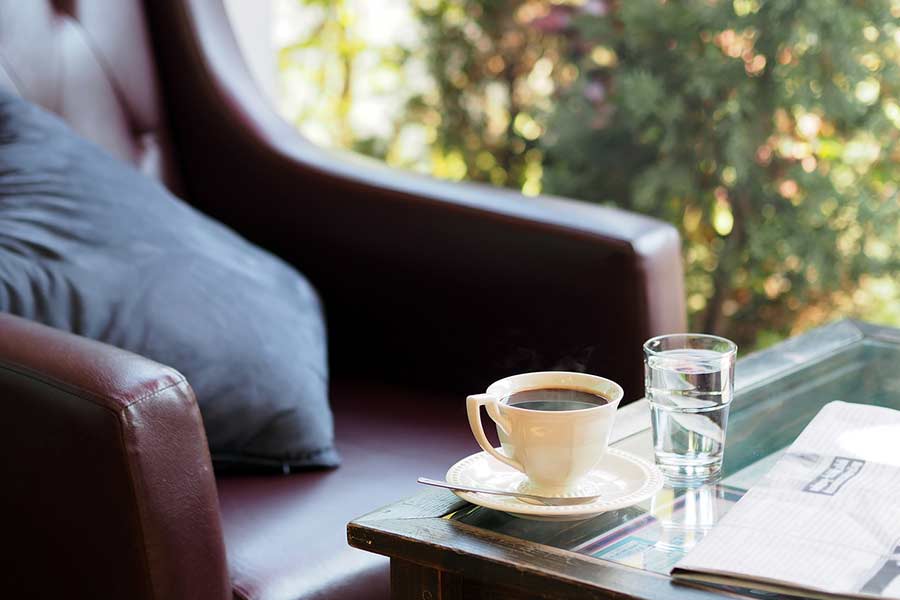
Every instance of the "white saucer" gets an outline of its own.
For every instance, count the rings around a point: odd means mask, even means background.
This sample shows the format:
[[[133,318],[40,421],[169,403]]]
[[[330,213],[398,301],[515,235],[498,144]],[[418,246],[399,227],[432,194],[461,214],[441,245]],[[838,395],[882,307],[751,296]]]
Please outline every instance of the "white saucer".
[[[601,463],[585,477],[585,485],[601,494],[596,500],[584,504],[565,506],[550,506],[530,504],[514,497],[510,497],[468,492],[454,492],[459,497],[474,504],[524,518],[540,520],[567,521],[586,519],[601,513],[630,506],[653,496],[663,486],[663,476],[655,465],[630,453],[610,447]],[[521,490],[526,481],[525,475],[498,461],[483,451],[460,460],[447,471],[446,479],[448,483],[513,491]]]

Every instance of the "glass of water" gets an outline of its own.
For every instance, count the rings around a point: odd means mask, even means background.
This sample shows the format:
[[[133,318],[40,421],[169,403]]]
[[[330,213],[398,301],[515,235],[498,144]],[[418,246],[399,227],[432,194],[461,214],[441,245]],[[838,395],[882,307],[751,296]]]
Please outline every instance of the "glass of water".
[[[726,338],[701,334],[673,334],[653,338],[644,343],[645,365],[645,393],[651,408],[652,430],[656,464],[668,479],[678,481],[709,479],[716,477],[721,470],[729,408],[733,395],[733,380],[737,346]]]

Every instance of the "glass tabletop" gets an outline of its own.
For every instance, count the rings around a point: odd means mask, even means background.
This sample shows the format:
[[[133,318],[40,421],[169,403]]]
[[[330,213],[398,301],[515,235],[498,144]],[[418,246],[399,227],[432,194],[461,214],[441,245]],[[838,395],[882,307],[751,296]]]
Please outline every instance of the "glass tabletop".
[[[771,466],[826,403],[836,400],[900,408],[900,337],[896,331],[846,321],[815,331],[737,362],[736,388],[727,430],[725,460],[720,480],[695,487],[665,487],[650,500],[625,509],[605,513],[588,520],[572,522],[547,522],[528,520],[484,508],[470,507],[447,516],[485,529],[666,575],[674,564],[687,553]],[[613,446],[652,459],[652,445],[649,428],[618,440]]]

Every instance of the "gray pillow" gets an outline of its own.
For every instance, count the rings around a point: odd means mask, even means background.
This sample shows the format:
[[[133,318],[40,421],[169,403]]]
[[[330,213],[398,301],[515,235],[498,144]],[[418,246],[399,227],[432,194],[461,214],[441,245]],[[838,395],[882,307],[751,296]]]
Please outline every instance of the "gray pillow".
[[[333,444],[333,422],[327,399],[326,339],[319,300],[309,283],[290,266],[180,201],[159,185],[73,133],[60,119],[17,97],[0,90],[0,310],[123,348],[176,368],[187,377],[198,398],[213,459],[217,467],[332,467],[340,462]]]

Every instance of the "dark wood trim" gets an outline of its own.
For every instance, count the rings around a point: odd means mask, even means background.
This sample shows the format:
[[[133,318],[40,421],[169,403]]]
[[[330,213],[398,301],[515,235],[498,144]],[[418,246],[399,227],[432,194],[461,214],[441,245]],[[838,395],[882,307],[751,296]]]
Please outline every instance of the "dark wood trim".
[[[422,501],[421,516],[416,516],[416,508],[407,505],[399,518],[378,519],[372,514],[364,521],[354,521],[348,528],[348,538],[351,546],[453,574],[523,592],[542,591],[562,600],[592,598],[628,599],[671,598],[694,600],[718,597],[711,592],[673,584],[669,578],[582,555],[488,531],[458,521],[431,516],[440,506],[453,507],[458,504],[453,493],[443,490],[429,490],[415,497]]]
[[[398,502],[381,508],[356,519],[347,527],[356,525],[387,520],[428,518],[432,517],[437,518],[443,517],[460,509],[470,506],[469,502],[464,501],[448,490],[425,488],[420,493]]]

